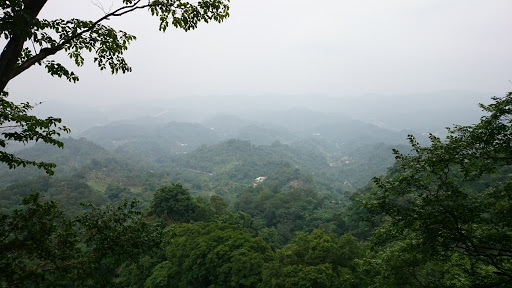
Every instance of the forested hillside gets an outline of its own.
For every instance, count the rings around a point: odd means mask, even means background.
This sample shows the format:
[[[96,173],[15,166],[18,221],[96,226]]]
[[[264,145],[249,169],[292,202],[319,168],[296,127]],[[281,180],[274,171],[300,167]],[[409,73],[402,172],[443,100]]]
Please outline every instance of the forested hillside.
[[[278,173],[292,168],[312,177],[318,189],[335,201],[346,202],[348,197],[357,189],[366,185],[371,178],[384,172],[393,162],[392,148],[397,148],[396,144],[404,142],[404,134],[384,129],[357,121],[346,121],[328,124],[331,118],[320,113],[306,113],[312,116],[308,120],[309,125],[299,124],[292,118],[283,118],[280,126],[270,123],[261,123],[225,115],[212,118],[206,122],[215,126],[210,128],[198,123],[173,122],[163,123],[150,119],[136,119],[120,121],[104,126],[95,127],[85,131],[80,139],[68,138],[61,139],[66,149],[38,144],[18,152],[21,157],[58,164],[53,177],[48,178],[43,171],[33,168],[10,170],[2,166],[0,170],[3,199],[14,205],[19,200],[11,195],[27,195],[31,188],[23,192],[16,187],[42,187],[34,190],[42,192],[52,191],[52,199],[59,199],[60,195],[67,195],[65,202],[75,206],[88,199],[104,199],[93,202],[97,204],[109,197],[109,189],[115,186],[123,189],[123,198],[135,197],[148,204],[153,191],[162,185],[179,182],[186,186],[193,195],[208,196],[214,194],[224,197],[230,204],[260,177],[271,177]],[[69,197],[72,189],[89,196],[82,199]],[[259,139],[256,144],[247,139]]]
[[[422,144],[412,135],[408,137],[409,146],[357,141],[355,136],[344,147],[337,142],[342,135],[352,135],[342,125],[339,132],[323,137],[305,137],[286,144],[276,140],[269,145],[256,145],[241,139],[217,140],[180,153],[155,150],[157,157],[142,158],[143,152],[126,149],[124,145],[103,148],[85,139],[63,139],[65,150],[51,150],[43,145],[36,145],[21,152],[28,157],[57,163],[56,175],[49,177],[34,169],[3,170],[1,266],[0,285],[22,287],[42,282],[46,286],[92,286],[99,285],[127,287],[508,287],[512,282],[510,246],[512,234],[510,225],[511,117],[512,97],[511,93],[482,108],[485,114],[476,125],[452,127],[446,140],[430,134],[429,145]],[[200,143],[203,135],[215,135],[212,129],[182,130],[186,125],[164,124],[173,132],[161,139],[188,137],[190,143]],[[359,128],[356,135],[376,135],[375,129],[367,134]],[[128,202],[133,198],[139,199],[140,203]]]

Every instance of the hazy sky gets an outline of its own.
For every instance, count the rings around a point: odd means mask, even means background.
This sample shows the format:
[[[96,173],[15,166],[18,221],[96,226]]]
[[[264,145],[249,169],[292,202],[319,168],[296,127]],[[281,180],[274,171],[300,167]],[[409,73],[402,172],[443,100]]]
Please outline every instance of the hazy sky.
[[[172,98],[193,95],[281,93],[288,94],[321,93],[334,97],[355,96],[370,93],[396,93],[427,92],[443,90],[469,90],[495,93],[502,96],[505,91],[512,91],[512,21],[512,1],[508,0],[314,0],[232,0],[230,10],[231,16],[223,23],[201,24],[198,29],[187,33],[170,28],[164,35],[157,31],[157,21],[146,12],[140,12],[109,22],[115,27],[135,34],[139,38],[131,46],[125,57],[135,70],[131,74],[111,76],[108,71],[100,72],[90,60],[84,68],[73,69],[82,78],[78,84],[69,84],[64,80],[50,78],[41,67],[34,67],[11,82],[9,86],[12,96],[22,100],[51,100],[98,104],[141,99]],[[103,14],[92,2],[100,2],[107,8],[113,1],[81,0],[50,0],[41,14],[49,18],[83,17],[93,20]]]

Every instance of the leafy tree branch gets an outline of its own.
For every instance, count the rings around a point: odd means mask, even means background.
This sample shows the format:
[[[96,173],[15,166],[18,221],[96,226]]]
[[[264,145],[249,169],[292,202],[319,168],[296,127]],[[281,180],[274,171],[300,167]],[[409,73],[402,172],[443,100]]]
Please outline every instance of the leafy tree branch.
[[[411,153],[405,154],[395,151],[397,161],[389,174],[384,178],[375,178],[376,189],[364,205],[372,211],[381,213],[386,219],[375,235],[374,240],[385,251],[389,251],[391,247],[401,247],[398,253],[410,253],[411,248],[416,255],[423,257],[422,261],[407,264],[430,276],[422,276],[421,281],[433,281],[435,287],[451,287],[446,280],[450,272],[443,271],[434,277],[433,271],[439,269],[428,265],[446,265],[455,259],[470,264],[462,273],[472,280],[474,287],[495,287],[512,282],[512,223],[510,219],[512,204],[510,172],[512,168],[512,92],[503,97],[493,97],[494,103],[480,106],[487,114],[475,125],[453,127],[444,141],[433,135],[429,136],[432,143],[428,146],[421,146],[412,135],[409,139],[412,147]]]

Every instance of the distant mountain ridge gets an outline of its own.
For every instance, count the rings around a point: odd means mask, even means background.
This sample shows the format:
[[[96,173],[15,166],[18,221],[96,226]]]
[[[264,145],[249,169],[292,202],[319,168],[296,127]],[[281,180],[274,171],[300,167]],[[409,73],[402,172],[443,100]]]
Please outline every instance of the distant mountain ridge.
[[[233,115],[247,120],[259,122],[265,120],[280,121],[276,114],[285,111],[301,111],[309,113],[317,113],[338,119],[351,119],[358,120],[393,130],[413,130],[419,133],[443,133],[445,127],[455,124],[469,124],[477,122],[481,115],[477,103],[489,103],[492,96],[497,94],[490,92],[460,91],[439,91],[430,93],[386,94],[370,94],[358,96],[336,97],[318,94],[287,95],[277,94],[251,95],[222,95],[192,96],[180,98],[145,101],[125,101],[113,107],[99,109],[91,106],[47,102],[37,106],[34,111],[38,115],[62,117],[65,124],[72,128],[73,137],[95,126],[104,126],[119,120],[126,121],[130,119],[145,119],[154,123],[181,122],[203,123],[208,119],[220,114]]]

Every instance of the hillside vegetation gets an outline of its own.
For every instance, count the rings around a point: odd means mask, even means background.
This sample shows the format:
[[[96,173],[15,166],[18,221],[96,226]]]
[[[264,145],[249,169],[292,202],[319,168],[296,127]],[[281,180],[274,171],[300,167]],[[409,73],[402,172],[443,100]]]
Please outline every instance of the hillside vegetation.
[[[209,127],[199,123],[149,123],[129,121],[95,128],[84,134],[94,139],[62,139],[66,148],[60,151],[37,144],[19,153],[28,157],[58,163],[56,175],[50,177],[35,169],[2,170],[0,250],[0,285],[18,287],[37,285],[52,287],[112,286],[129,287],[507,287],[512,283],[510,199],[512,93],[487,106],[481,106],[486,114],[477,125],[451,127],[445,140],[431,134],[427,146],[423,138],[384,129],[357,121],[276,126],[250,120],[233,122],[224,116],[209,121],[221,126]],[[251,143],[250,137],[262,139],[260,144]]]

